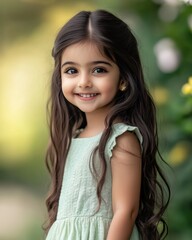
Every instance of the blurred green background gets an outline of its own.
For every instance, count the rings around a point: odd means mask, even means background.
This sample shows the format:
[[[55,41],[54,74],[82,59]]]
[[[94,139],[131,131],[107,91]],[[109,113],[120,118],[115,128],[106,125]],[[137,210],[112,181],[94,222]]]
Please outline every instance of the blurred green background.
[[[156,103],[160,137],[160,149],[164,158],[171,165],[172,169],[166,169],[172,189],[172,196],[171,203],[166,215],[170,231],[168,240],[187,240],[192,239],[192,111],[192,1],[176,0],[155,0],[151,1],[141,0],[105,0],[80,1],[50,0],[0,0],[0,240],[28,240],[43,239],[43,232],[41,227],[46,217],[44,201],[50,180],[44,163],[44,159],[48,138],[48,131],[46,117],[46,103],[48,95],[51,75],[53,67],[53,61],[51,57],[51,51],[54,39],[61,26],[73,15],[81,10],[105,9],[111,11],[128,23],[137,37],[147,83]]]

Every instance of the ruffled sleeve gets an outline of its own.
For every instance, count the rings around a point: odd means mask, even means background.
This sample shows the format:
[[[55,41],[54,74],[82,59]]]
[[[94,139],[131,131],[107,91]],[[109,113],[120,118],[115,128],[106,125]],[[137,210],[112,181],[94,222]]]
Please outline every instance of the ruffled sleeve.
[[[116,123],[118,124],[114,124],[112,128],[112,132],[111,136],[108,141],[106,147],[106,153],[109,158],[109,160],[112,156],[112,151],[116,144],[116,141],[117,137],[121,135],[127,131],[132,132],[134,132],[138,139],[140,143],[142,150],[142,146],[143,138],[138,128],[139,127],[127,125],[123,123]]]

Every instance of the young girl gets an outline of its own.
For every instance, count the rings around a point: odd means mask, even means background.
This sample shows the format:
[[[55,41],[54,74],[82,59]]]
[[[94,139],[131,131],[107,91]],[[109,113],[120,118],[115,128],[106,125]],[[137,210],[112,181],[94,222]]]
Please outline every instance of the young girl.
[[[109,12],[101,10],[91,12],[83,11],[74,16],[58,33],[52,53],[55,60],[55,68],[53,73],[51,86],[50,133],[51,139],[46,158],[47,166],[52,178],[52,189],[46,203],[49,215],[49,223],[47,227],[47,240],[136,240],[140,239],[149,240],[163,239],[167,234],[167,226],[162,216],[169,202],[169,187],[157,163],[156,156],[158,152],[157,130],[154,105],[145,85],[136,40],[127,25]],[[166,186],[168,196],[167,201],[165,198],[162,183]]]

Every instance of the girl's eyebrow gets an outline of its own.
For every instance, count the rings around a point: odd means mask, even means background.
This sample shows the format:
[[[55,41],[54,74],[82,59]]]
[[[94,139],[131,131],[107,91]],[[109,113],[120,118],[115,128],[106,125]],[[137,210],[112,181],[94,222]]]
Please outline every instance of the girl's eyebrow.
[[[90,63],[93,64],[105,64],[111,66],[113,65],[109,62],[105,61],[94,61]]]
[[[103,61],[94,61],[90,63],[90,65],[99,64],[105,64],[111,66],[113,65],[109,62],[105,61],[101,60]],[[64,62],[61,66],[61,68],[66,65],[79,65],[77,63],[70,61],[66,61],[68,62]]]

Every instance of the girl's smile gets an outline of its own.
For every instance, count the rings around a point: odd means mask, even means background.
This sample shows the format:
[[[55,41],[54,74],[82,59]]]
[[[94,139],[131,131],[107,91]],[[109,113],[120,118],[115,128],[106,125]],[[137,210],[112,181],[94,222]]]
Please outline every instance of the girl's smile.
[[[78,96],[80,100],[85,101],[90,101],[96,98],[96,95],[97,97],[99,93],[76,93],[74,94]]]
[[[82,111],[86,113],[95,113],[101,110],[106,112],[107,115],[109,107],[113,101],[116,94],[119,88],[119,81],[120,75],[118,66],[108,58],[101,53],[96,45],[90,42],[82,42],[71,45],[65,49],[62,55],[61,67],[62,90],[66,99],[72,104],[78,107]]]

